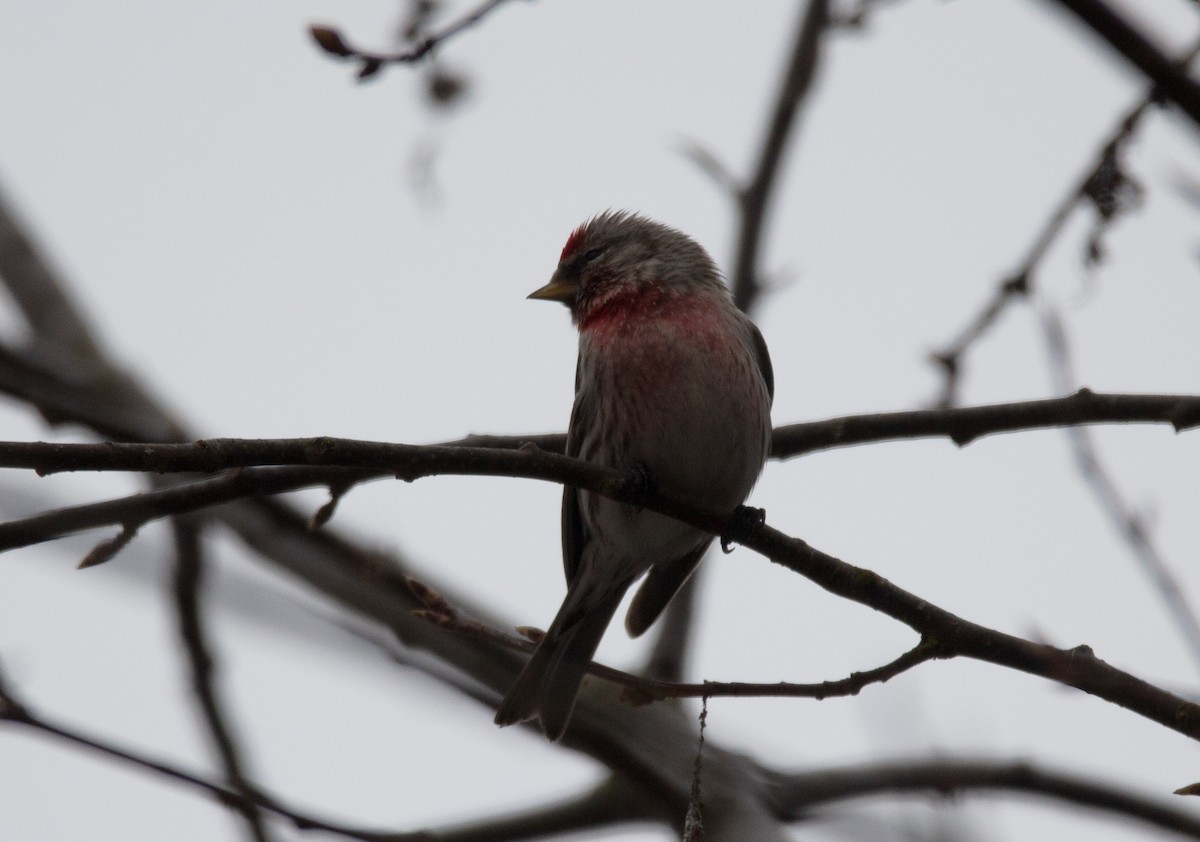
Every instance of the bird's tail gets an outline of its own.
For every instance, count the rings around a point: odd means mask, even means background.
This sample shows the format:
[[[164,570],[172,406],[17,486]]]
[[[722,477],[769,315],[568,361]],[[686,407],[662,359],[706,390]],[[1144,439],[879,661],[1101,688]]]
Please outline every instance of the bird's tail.
[[[540,719],[542,729],[549,740],[556,741],[562,736],[570,719],[584,676],[603,635],[624,595],[623,588],[604,598],[602,602],[588,606],[585,613],[580,614],[576,607],[577,603],[569,595],[553,622],[499,707],[495,719],[496,724],[505,726],[535,718]]]

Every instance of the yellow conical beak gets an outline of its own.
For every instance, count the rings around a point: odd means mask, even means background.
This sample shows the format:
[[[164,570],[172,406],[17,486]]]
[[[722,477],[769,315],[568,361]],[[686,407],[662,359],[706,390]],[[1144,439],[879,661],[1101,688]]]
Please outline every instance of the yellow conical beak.
[[[556,272],[550,282],[531,293],[527,297],[528,299],[557,301],[569,305],[574,301],[578,291],[578,286],[574,281],[560,279]]]

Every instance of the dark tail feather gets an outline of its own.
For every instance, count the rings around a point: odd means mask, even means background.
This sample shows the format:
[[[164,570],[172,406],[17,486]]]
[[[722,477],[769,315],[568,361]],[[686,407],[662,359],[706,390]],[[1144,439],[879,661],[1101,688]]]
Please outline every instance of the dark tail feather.
[[[709,546],[709,540],[686,555],[667,563],[652,566],[636,593],[626,616],[625,625],[629,635],[636,638],[644,633],[657,619],[676,593],[692,574]]]
[[[569,626],[563,629],[567,605],[573,600],[567,599],[549,629],[500,705],[495,718],[496,725],[506,726],[538,717],[547,739],[555,742],[562,736],[569,722],[584,676],[603,635],[623,597],[624,589],[620,589]]]

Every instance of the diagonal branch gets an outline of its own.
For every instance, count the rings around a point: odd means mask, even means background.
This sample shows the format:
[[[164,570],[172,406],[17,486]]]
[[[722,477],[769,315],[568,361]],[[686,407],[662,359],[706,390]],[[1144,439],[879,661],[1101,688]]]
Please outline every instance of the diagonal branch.
[[[841,768],[827,768],[784,776],[775,783],[773,795],[779,815],[796,819],[810,814],[813,808],[849,799],[903,792],[927,792],[938,797],[953,794],[1007,790],[1070,803],[1129,818],[1194,839],[1200,839],[1200,820],[1192,813],[1131,792],[1126,787],[1103,783],[1076,775],[1042,769],[1026,762],[977,760],[936,758],[938,759],[863,764]]]
[[[130,538],[144,524],[166,517],[207,509],[226,503],[344,481],[348,473],[367,478],[375,475],[336,468],[265,468],[250,470],[150,491],[108,501],[64,508],[0,524],[0,551],[31,545],[78,532],[110,525],[119,525]],[[89,567],[112,558],[111,554],[90,560],[81,566]]]
[[[1085,25],[1105,41],[1152,82],[1161,98],[1174,104],[1200,128],[1200,86],[1146,37],[1102,0],[1055,0],[1058,4],[1073,14]]]
[[[428,838],[417,834],[408,835],[360,830],[344,827],[292,810],[273,798],[257,790],[242,792],[221,786],[180,768],[98,739],[68,726],[58,724],[37,714],[17,699],[0,673],[0,722],[26,727],[88,751],[132,766],[214,797],[220,803],[240,811],[262,809],[289,820],[299,829],[324,831],[364,842],[429,842]]]
[[[1018,267],[999,281],[987,302],[952,341],[930,356],[943,370],[944,380],[938,405],[949,406],[956,402],[963,357],[994,325],[1002,314],[1015,302],[1028,299],[1033,290],[1035,272],[1061,233],[1076,207],[1081,203],[1091,201],[1096,207],[1100,218],[1097,229],[1089,238],[1089,250],[1096,250],[1099,232],[1109,224],[1119,209],[1114,192],[1121,182],[1120,155],[1151,108],[1160,102],[1158,90],[1152,87],[1141,99],[1127,110],[1117,122],[1084,172],[1061,199],[1041,228]],[[1200,53],[1200,43],[1195,43],[1176,63],[1181,73]]]
[[[79,316],[76,308],[71,303],[63,282],[43,259],[27,228],[19,219],[8,197],[0,189],[0,276],[39,341],[67,349],[81,357],[95,357],[99,352],[98,345],[88,326]]]
[[[1075,687],[1196,739],[1200,739],[1200,706],[1167,692],[1101,661],[1085,645],[1068,651],[1028,641],[969,622],[902,589],[869,570],[856,567],[738,512],[721,512],[660,491],[646,495],[630,488],[623,473],[590,463],[531,448],[512,451],[434,446],[423,448],[393,445],[398,458],[387,468],[408,481],[432,475],[475,475],[521,477],[569,484],[613,499],[665,514],[730,541],[739,543],[802,575],[829,592],[887,614],[936,644],[941,657],[963,656],[1000,665]],[[22,530],[22,520],[0,526],[0,546],[9,546],[8,529]],[[106,508],[115,522],[121,522],[121,500],[95,504]],[[258,471],[246,470],[232,478],[250,483]],[[158,516],[174,513],[160,501]],[[129,499],[153,497],[154,492]]]

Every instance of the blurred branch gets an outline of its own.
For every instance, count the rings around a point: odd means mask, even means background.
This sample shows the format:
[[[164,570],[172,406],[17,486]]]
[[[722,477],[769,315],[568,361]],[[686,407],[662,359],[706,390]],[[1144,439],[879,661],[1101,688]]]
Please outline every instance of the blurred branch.
[[[1069,11],[1133,65],[1154,84],[1158,98],[1175,104],[1200,129],[1200,88],[1177,63],[1169,58],[1131,24],[1101,0],[1056,0],[1057,4]]]
[[[820,54],[821,39],[829,14],[829,0],[809,0],[800,22],[790,61],[779,90],[753,175],[737,196],[741,222],[732,274],[732,286],[735,303],[747,313],[751,310],[760,290],[757,265],[760,257],[761,242],[773,192],[778,182],[778,174],[796,117],[811,88]]]
[[[783,776],[774,785],[776,808],[780,814],[795,819],[810,814],[817,807],[842,800],[885,794],[925,791],[938,797],[981,791],[1009,790],[1078,805],[1128,818],[1193,839],[1200,839],[1200,818],[1187,811],[1130,792],[1127,788],[1102,783],[1075,775],[1045,770],[1027,762],[939,759],[865,764],[841,768],[828,768]]]
[[[965,656],[1033,674],[1080,689],[1196,739],[1200,739],[1200,707],[1100,661],[1087,646],[1064,650],[1031,642],[968,622],[902,589],[874,573],[842,561],[738,511],[717,511],[671,494],[630,487],[623,472],[529,447],[517,451],[435,446],[423,448],[393,444],[392,451],[401,457],[387,468],[408,481],[422,476],[463,474],[520,477],[566,483],[613,499],[662,513],[722,538],[723,542],[741,544],[802,575],[833,594],[873,608],[912,628],[925,639],[937,640],[939,657]],[[101,503],[119,523],[122,500]],[[30,534],[25,522],[17,521],[0,526],[0,534],[11,528]],[[319,452],[336,452],[338,440],[321,440],[327,444]],[[125,498],[129,502],[175,491],[170,490]],[[254,476],[249,469],[234,478]],[[354,452],[356,445],[349,441],[347,449]],[[74,508],[75,515],[90,507]]]
[[[100,352],[88,326],[78,315],[71,303],[62,281],[43,259],[26,227],[19,219],[7,196],[0,188],[0,276],[39,341],[64,348],[83,358],[96,357]]]
[[[1141,569],[1157,591],[1193,660],[1200,666],[1200,621],[1189,604],[1170,566],[1156,545],[1144,517],[1135,511],[1123,498],[1118,486],[1104,466],[1094,440],[1087,430],[1080,428],[1067,428],[1067,434],[1075,464],[1086,486],[1090,490],[1111,524],[1129,548]],[[1057,388],[1069,388],[1075,381],[1065,329],[1057,313],[1047,307],[1042,314],[1042,326],[1052,378]]]
[[[424,58],[444,42],[478,23],[507,0],[487,0],[473,11],[439,32],[423,37],[412,47],[406,50],[388,53],[367,51],[349,45],[340,32],[335,27],[315,24],[310,26],[310,35],[318,46],[328,54],[340,60],[359,62],[358,78],[362,80],[375,76],[385,65],[414,63]]]
[[[14,299],[34,334],[20,351],[0,345],[0,390],[29,402],[51,424],[88,419],[108,437],[157,441],[187,438],[179,425],[149,397],[148,393],[131,375],[107,363],[104,350],[67,290],[66,285],[42,255],[4,192],[0,189],[0,278]],[[136,429],[137,435],[122,434]]]
[[[988,301],[951,342],[930,357],[942,370],[944,379],[937,405],[947,408],[957,403],[963,357],[993,326],[1010,305],[1019,300],[1027,300],[1033,290],[1035,272],[1063,230],[1071,214],[1080,203],[1090,203],[1097,211],[1097,224],[1088,239],[1088,261],[1093,262],[1100,258],[1100,238],[1119,213],[1127,207],[1133,181],[1125,173],[1121,155],[1151,106],[1160,103],[1157,89],[1152,88],[1122,116],[1084,173],[1061,200],[1036,236],[1026,255],[1015,270],[999,282]],[[1200,43],[1196,43],[1178,62],[1179,67],[1187,67],[1200,53]]]
[[[578,796],[520,813],[488,818],[462,825],[426,831],[431,842],[518,842],[608,827],[615,824],[656,819],[658,811],[652,794],[631,785],[627,779],[612,776],[600,785]]]
[[[126,542],[142,525],[169,516],[198,511],[231,502],[343,481],[348,472],[342,469],[308,468],[265,468],[196,481],[98,503],[63,508],[22,519],[0,523],[0,551],[34,544],[81,531],[109,525],[121,525]],[[96,557],[94,552],[82,567],[90,567],[111,559],[111,554]]]
[[[192,686],[204,720],[230,786],[243,796],[241,802],[231,806],[244,817],[250,839],[267,842],[271,837],[254,799],[254,791],[243,772],[243,762],[217,693],[214,658],[203,628],[201,602],[205,561],[202,550],[199,526],[185,519],[176,519],[172,524],[176,558],[174,593],[182,643],[191,670]]]
[[[319,830],[366,842],[423,842],[429,839],[419,834],[409,835],[356,830],[337,825],[291,810],[269,796],[253,789],[245,793],[218,785],[170,764],[159,761],[84,734],[77,730],[58,724],[38,715],[15,697],[4,676],[0,673],[0,721],[28,728],[89,751],[143,770],[176,783],[204,792],[223,805],[242,812],[262,809],[286,819],[300,830]]]

